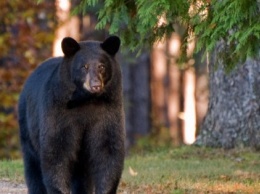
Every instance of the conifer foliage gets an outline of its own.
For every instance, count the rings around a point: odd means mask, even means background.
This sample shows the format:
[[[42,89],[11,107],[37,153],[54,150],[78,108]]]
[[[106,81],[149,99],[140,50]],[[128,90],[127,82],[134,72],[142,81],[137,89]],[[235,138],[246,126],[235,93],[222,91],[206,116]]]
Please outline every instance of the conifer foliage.
[[[110,34],[119,34],[123,41],[123,44],[128,46],[132,50],[138,49],[148,45],[152,45],[155,42],[162,39],[174,31],[174,24],[178,21],[187,27],[188,31],[185,40],[188,41],[190,36],[195,34],[198,39],[197,46],[197,51],[203,50],[212,52],[219,42],[223,42],[224,52],[219,52],[219,57],[225,62],[227,70],[231,70],[234,66],[240,62],[244,62],[248,58],[254,58],[259,56],[260,34],[260,1],[258,0],[176,0],[159,0],[155,1],[139,0],[107,0],[103,1],[95,0],[82,0],[80,4],[75,11],[83,13],[86,7],[96,6],[100,7],[98,13],[99,22],[96,29],[109,28]],[[195,11],[191,12],[192,6]]]

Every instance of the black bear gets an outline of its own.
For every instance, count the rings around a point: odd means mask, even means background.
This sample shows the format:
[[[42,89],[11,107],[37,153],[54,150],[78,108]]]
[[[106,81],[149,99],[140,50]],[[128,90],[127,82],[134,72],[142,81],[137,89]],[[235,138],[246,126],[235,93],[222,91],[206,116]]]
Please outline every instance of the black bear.
[[[64,38],[61,45],[65,57],[51,58],[42,63],[31,75],[26,82],[19,100],[19,114],[20,138],[25,168],[25,176],[29,194],[83,194],[95,192],[97,194],[116,193],[122,172],[125,152],[124,147],[125,138],[123,106],[121,69],[115,58],[120,46],[120,39],[116,36],[111,36],[103,42],[95,41],[86,41],[78,42],[69,37]]]

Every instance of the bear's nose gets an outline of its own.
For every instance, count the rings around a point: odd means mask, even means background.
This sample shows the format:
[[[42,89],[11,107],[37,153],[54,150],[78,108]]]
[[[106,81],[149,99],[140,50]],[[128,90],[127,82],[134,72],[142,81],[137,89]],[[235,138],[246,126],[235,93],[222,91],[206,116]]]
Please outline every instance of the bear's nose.
[[[101,91],[101,86],[99,85],[95,85],[97,86],[91,86],[91,92],[93,93],[97,93]]]

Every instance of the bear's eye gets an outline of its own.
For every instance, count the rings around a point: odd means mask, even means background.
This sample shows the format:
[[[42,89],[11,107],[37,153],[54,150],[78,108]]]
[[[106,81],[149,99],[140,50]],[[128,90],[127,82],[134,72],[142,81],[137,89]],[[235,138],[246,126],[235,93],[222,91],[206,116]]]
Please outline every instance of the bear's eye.
[[[105,68],[104,64],[100,63],[102,64],[99,64],[98,68],[100,69],[98,70],[104,71],[105,69]]]
[[[84,67],[87,71],[89,67],[89,64],[85,64]]]

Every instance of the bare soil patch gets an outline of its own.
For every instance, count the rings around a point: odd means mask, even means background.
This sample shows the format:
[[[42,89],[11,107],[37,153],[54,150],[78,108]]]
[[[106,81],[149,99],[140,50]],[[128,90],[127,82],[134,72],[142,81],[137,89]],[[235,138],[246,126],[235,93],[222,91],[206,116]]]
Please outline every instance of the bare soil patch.
[[[27,189],[25,184],[21,183],[14,183],[7,180],[0,180],[0,194],[27,194]]]

